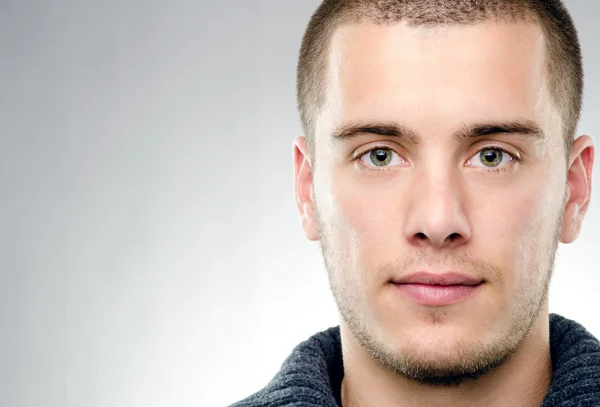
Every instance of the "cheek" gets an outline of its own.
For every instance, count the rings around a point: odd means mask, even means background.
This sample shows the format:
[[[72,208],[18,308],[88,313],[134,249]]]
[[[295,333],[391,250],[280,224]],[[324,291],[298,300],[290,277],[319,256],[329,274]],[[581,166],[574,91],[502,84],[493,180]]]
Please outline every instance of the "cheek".
[[[354,248],[366,256],[382,255],[386,247],[395,247],[397,251],[403,235],[402,224],[402,217],[405,211],[403,206],[404,196],[401,185],[383,181],[367,180],[359,176],[351,174],[353,171],[340,172],[337,177],[334,189],[339,222],[343,223],[347,229],[352,231]]]
[[[402,230],[400,226],[401,216],[405,211],[399,204],[402,200],[401,188],[382,183],[364,179],[352,169],[342,169],[328,168],[327,177],[320,179],[315,191],[322,228],[326,235],[321,239],[328,248],[329,262],[336,273],[343,273],[348,284],[351,280],[363,288],[371,285],[372,274],[365,270],[374,270],[381,265],[396,260],[400,255],[399,251],[402,247]]]
[[[474,207],[471,218],[475,246],[484,246],[481,254],[488,253],[488,259],[502,268],[507,287],[523,284],[524,280],[530,281],[545,277],[545,267],[549,256],[554,255],[551,251],[561,203],[557,201],[555,190],[549,186],[549,181],[541,177],[535,182],[517,182],[509,188],[505,188],[494,191],[490,190],[485,194],[486,200],[473,199]]]

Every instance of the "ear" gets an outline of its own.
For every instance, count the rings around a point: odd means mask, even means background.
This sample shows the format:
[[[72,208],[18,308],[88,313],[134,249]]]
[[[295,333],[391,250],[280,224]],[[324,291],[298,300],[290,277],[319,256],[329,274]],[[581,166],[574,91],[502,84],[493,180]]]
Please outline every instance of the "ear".
[[[301,219],[303,229],[307,238],[314,241],[318,240],[318,231],[315,213],[312,192],[313,188],[313,175],[305,137],[297,137],[294,141],[294,159],[295,181],[295,194],[297,206]]]
[[[567,199],[564,212],[563,221],[560,238],[561,243],[572,243],[579,235],[584,217],[588,209],[591,196],[592,176],[593,163],[595,151],[592,139],[588,136],[581,136],[573,142],[572,152],[569,161],[569,166],[567,176]]]

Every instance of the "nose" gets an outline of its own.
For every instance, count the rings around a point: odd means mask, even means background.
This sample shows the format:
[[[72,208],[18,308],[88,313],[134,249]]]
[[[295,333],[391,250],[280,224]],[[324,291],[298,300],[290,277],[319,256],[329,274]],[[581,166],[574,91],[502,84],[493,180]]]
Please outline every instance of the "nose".
[[[427,176],[423,175],[415,180],[409,199],[405,230],[406,237],[409,243],[422,249],[428,246],[435,249],[452,248],[465,244],[471,237],[471,227],[465,209],[464,195],[459,180],[451,174],[446,174],[442,176]]]

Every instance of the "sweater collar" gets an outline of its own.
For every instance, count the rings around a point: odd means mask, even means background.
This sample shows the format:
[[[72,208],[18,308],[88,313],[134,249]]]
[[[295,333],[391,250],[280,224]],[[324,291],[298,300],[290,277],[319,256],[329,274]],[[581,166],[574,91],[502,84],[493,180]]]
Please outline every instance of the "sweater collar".
[[[283,364],[281,370],[269,384],[261,391],[263,400],[276,396],[278,406],[306,405],[324,407],[341,407],[340,394],[341,383],[343,376],[343,364],[339,325],[316,334],[297,346]],[[551,384],[541,407],[558,406],[568,400],[572,406],[587,405],[591,400],[600,401],[600,342],[580,324],[555,314],[550,314],[550,340],[553,371]]]

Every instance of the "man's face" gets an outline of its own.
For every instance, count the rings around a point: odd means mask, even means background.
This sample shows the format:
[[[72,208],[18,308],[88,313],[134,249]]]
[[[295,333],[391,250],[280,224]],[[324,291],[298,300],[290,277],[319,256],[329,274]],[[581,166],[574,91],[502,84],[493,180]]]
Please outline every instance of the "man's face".
[[[480,373],[500,363],[520,345],[538,316],[547,306],[546,296],[560,230],[566,187],[567,165],[563,146],[560,115],[548,96],[545,79],[545,44],[539,27],[530,23],[506,24],[490,22],[472,26],[410,27],[403,25],[350,25],[338,30],[331,41],[326,103],[317,118],[312,187],[321,243],[333,291],[344,325],[367,351],[399,373],[426,382],[443,382],[451,377]],[[420,271],[438,276],[455,272],[473,279],[450,287],[393,283]],[[369,128],[335,137],[341,130]],[[408,134],[402,136],[391,134],[398,129]]]

